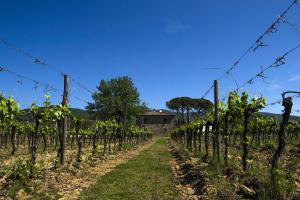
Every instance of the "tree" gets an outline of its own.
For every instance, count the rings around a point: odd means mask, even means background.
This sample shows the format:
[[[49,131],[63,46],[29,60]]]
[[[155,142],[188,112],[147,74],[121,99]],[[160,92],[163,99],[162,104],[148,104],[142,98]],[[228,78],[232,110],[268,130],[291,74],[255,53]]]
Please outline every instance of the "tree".
[[[180,113],[181,119],[180,123],[181,122],[185,123],[185,119],[184,115],[186,112],[186,122],[189,123],[190,121],[190,113],[193,111],[197,112],[200,118],[200,116],[204,116],[207,111],[211,111],[213,107],[213,105],[211,101],[204,99],[203,98],[199,99],[187,97],[176,97],[166,102],[166,106],[171,110],[176,111],[174,112]]]
[[[193,106],[192,104],[193,109],[197,110],[196,111],[199,116],[199,117],[204,116],[205,116],[206,112],[211,111],[212,111],[213,107],[213,103],[209,100],[202,98],[198,99],[193,99]]]
[[[184,124],[184,111],[182,105],[181,107],[180,99],[178,98],[175,98],[171,99],[172,100],[166,102],[166,107],[171,110],[178,114],[179,113],[180,113],[179,116],[179,124],[180,126],[182,121]]]
[[[88,111],[94,114],[97,119],[103,120],[107,120],[115,118],[117,122],[123,124],[122,128],[123,136],[129,121],[131,121],[136,114],[146,111],[147,107],[146,107],[145,103],[141,103],[137,89],[134,84],[131,78],[127,76],[123,76],[106,81],[105,80],[101,80],[97,90],[93,93],[92,97],[94,101],[93,103],[88,103],[87,107]]]

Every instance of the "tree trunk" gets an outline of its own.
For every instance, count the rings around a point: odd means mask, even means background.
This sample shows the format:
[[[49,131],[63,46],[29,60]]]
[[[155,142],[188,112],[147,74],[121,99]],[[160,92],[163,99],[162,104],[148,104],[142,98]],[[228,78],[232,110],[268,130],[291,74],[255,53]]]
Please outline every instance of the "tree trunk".
[[[228,118],[228,111],[225,115],[225,116],[224,120],[225,118],[224,134],[224,162],[226,166],[228,163],[228,121],[229,123]]]
[[[181,112],[182,124],[185,124],[184,115],[184,109],[185,108],[181,107]]]
[[[18,132],[17,135],[17,149],[19,147],[20,141],[20,132]],[[21,143],[22,143],[22,142],[21,141]]]
[[[73,148],[74,142],[74,135],[72,135],[71,140],[71,150]]]
[[[189,125],[190,121],[190,108],[188,107],[185,109],[187,110],[186,115],[187,122]]]
[[[126,127],[127,115],[127,108],[128,110],[127,105],[127,103],[125,103],[125,108],[124,110],[123,123],[122,122],[123,126],[121,130],[121,138],[119,146],[119,150],[122,150],[122,148],[125,144],[126,140],[125,142],[126,138],[126,129],[125,125]]]
[[[204,160],[207,160],[208,158],[209,153],[208,149],[209,145],[209,129],[210,123],[206,123],[205,130],[205,153]]]
[[[79,163],[81,162],[82,146],[82,137],[84,136],[80,135],[79,136],[80,125],[80,121],[78,120],[76,120],[75,129],[76,139],[78,148],[77,155],[77,162]]]
[[[39,119],[36,119],[35,124],[35,129],[33,135],[32,133],[31,149],[31,163],[34,164],[35,164],[36,160],[36,156],[37,144],[37,138],[39,126],[40,124]]]
[[[28,151],[30,154],[31,150],[31,143],[32,133],[27,133],[27,140],[28,144],[27,142],[28,147]]]
[[[203,126],[201,126],[199,130],[198,139],[198,144],[199,158],[201,155],[202,141],[202,136]]]
[[[42,137],[43,137],[43,144],[44,142],[43,152],[46,152],[47,148],[47,137],[45,133],[44,133]]]
[[[284,106],[284,112],[282,116],[282,121],[281,121],[279,133],[278,138],[278,145],[276,150],[272,158],[271,173],[272,185],[275,186],[276,182],[276,174],[275,170],[276,170],[278,164],[278,160],[280,157],[284,149],[285,145],[285,129],[288,123],[292,107],[293,105],[291,96],[286,98],[284,98],[283,101],[282,105]]]
[[[197,130],[193,130],[193,149],[196,154],[197,152],[196,144],[197,140]]]
[[[107,142],[106,130],[104,130],[103,135],[103,140],[104,144],[102,145],[104,145],[103,154],[107,153],[106,152]]]
[[[247,160],[249,149],[247,134],[248,134],[248,127],[250,116],[250,110],[248,109],[247,108],[244,112],[244,130],[242,136],[242,150],[243,148],[242,162],[243,170],[245,171],[247,168]]]
[[[78,148],[77,155],[77,162],[80,163],[81,162],[82,148],[82,137],[84,136],[80,135],[81,136],[77,135],[76,136]]]
[[[111,142],[112,136],[110,134],[108,137],[108,143],[109,153],[111,153]]]
[[[16,150],[15,141],[16,127],[17,126],[13,125],[11,131],[11,136],[12,150],[11,154],[14,155],[15,155]]]
[[[92,148],[92,154],[95,155],[96,153],[96,140],[97,134],[96,136],[97,133],[93,135],[92,142],[92,146],[93,150]]]

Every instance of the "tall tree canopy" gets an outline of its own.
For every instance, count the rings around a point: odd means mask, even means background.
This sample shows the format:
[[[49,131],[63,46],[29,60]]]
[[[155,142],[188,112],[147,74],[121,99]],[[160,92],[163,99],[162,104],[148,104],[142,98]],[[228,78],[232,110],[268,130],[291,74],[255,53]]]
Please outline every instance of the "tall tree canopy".
[[[214,110],[213,109],[213,103],[209,100],[202,98],[198,99],[193,99],[193,106],[192,106],[195,110],[199,116],[204,116],[206,112]]]
[[[171,99],[172,100],[166,102],[166,106],[170,109],[176,112],[181,114],[181,122],[185,123],[184,122],[184,115],[186,112],[186,119],[188,123],[190,120],[190,116],[191,112],[197,113],[198,117],[202,116],[208,111],[212,110],[213,106],[213,103],[210,101],[206,99],[200,98],[201,99],[186,97],[178,97]]]
[[[125,77],[120,77],[112,79],[107,81],[101,80],[97,90],[93,93],[92,97],[94,101],[93,103],[88,103],[87,108],[90,112],[95,114],[98,119],[107,120],[107,119],[116,118],[120,122],[124,123],[133,116],[138,113],[143,112],[147,109],[145,103],[141,103],[137,89],[134,84],[131,78],[127,76],[123,76]]]

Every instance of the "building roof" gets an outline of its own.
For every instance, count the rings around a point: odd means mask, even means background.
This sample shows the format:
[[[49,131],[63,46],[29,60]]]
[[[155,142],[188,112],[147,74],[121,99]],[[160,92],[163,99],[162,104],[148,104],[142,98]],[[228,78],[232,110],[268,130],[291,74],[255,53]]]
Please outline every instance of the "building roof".
[[[142,114],[138,114],[141,116],[174,116],[175,114],[171,112],[167,112],[162,110],[151,110],[153,111],[146,112]]]

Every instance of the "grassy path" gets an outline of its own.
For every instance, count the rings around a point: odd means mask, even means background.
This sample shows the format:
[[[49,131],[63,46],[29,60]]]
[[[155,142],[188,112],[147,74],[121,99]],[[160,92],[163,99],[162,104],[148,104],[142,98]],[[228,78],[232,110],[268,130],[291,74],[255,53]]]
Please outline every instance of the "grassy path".
[[[179,195],[176,189],[170,163],[171,156],[167,148],[166,139],[160,138],[152,145],[147,149],[141,152],[138,156],[126,163],[117,166],[114,170],[98,179],[97,183],[93,186],[84,191],[81,195],[80,199],[90,199],[113,200],[137,200],[141,199],[145,200],[152,199],[154,200],[161,199],[165,200],[170,199],[174,200],[179,199]]]

